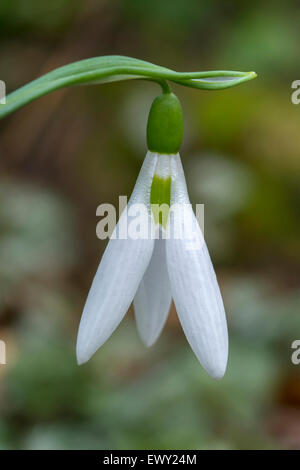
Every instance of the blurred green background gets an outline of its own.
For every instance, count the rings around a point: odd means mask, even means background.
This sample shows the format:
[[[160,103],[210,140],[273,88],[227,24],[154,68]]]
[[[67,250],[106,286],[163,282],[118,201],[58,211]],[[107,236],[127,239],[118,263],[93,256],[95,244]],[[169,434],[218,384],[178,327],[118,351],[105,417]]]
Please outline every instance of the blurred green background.
[[[7,342],[7,365],[0,366],[0,449],[30,449],[245,449],[300,448],[300,367],[291,363],[291,341],[300,338],[300,182],[300,107],[291,104],[291,82],[299,78],[299,1],[248,2],[213,0],[126,0],[122,1],[2,0],[0,4],[0,77],[11,91],[57,66],[92,56],[115,54],[134,56],[181,71],[216,69],[256,70],[258,79],[227,91],[199,91],[173,86],[184,108],[185,132],[181,153],[192,202],[205,203],[205,234],[221,286],[229,322],[230,352],[227,372],[223,381],[215,382],[200,367],[185,338],[173,307],[160,340],[150,350],[144,347],[137,336],[131,310],[118,329],[87,365],[77,367],[75,357],[76,333],[84,302],[106,242],[96,239],[96,207],[103,202],[117,204],[119,195],[130,195],[145,152],[145,127],[150,103],[160,91],[156,85],[142,81],[66,89],[44,97],[1,122],[0,143],[0,338]]]

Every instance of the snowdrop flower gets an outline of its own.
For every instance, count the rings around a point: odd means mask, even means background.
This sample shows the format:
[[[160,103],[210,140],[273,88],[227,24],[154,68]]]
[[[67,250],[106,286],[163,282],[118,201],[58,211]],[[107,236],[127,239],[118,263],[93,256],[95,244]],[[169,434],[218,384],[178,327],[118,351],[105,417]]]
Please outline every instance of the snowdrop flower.
[[[114,55],[90,58],[68,64],[47,73],[8,95],[0,107],[0,119],[47,93],[78,84],[97,84],[128,80],[150,80],[162,86],[163,94],[155,99],[150,110],[147,129],[148,152],[126,210],[122,214],[103,256],[88,296],[79,327],[77,346],[77,358],[79,364],[86,362],[109,337],[122,319],[133,299],[138,330],[143,341],[148,346],[153,344],[163,328],[173,298],[185,334],[195,354],[205,369],[215,378],[222,378],[226,368],[228,349],[226,318],[218,285],[204,239],[190,205],[179,154],[183,131],[183,123],[181,107],[177,97],[171,93],[169,82],[196,89],[213,90],[229,88],[256,78],[256,72],[247,72],[222,70],[195,72],[179,72],[135,58]],[[141,212],[139,233],[135,215],[136,210]],[[162,212],[156,210],[156,206],[165,208]]]
[[[77,343],[77,358],[79,364],[85,363],[110,336],[121,321],[133,300],[137,326],[141,339],[147,346],[151,346],[158,338],[166,321],[173,298],[182,327],[192,349],[205,370],[214,378],[219,379],[225,374],[228,352],[228,338],[225,312],[217,280],[202,233],[190,204],[185,178],[178,151],[182,141],[183,121],[180,103],[175,95],[169,92],[163,94],[155,99],[151,108],[148,121],[147,134],[148,151],[126,210],[123,212],[105,251],[94,279],[85,305],[80,324]],[[139,237],[129,236],[128,221],[131,209],[136,204],[145,207],[144,218],[148,228],[155,226],[155,238],[148,231],[147,236]],[[165,220],[153,210],[154,205],[166,205],[170,209]],[[176,218],[171,212],[173,207],[185,210],[175,211]],[[118,234],[125,232],[126,236],[121,238]],[[181,236],[175,236],[179,230]]]

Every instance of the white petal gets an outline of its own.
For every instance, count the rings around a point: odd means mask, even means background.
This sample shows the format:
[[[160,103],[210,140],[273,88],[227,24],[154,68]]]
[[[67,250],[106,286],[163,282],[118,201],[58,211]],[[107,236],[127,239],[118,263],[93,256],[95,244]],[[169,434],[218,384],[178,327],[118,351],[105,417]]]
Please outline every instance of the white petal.
[[[153,254],[149,265],[145,273],[134,299],[134,308],[138,331],[142,340],[146,346],[151,346],[158,338],[163,328],[169,312],[171,301],[171,294],[168,274],[166,262],[166,255],[165,240],[160,238],[155,241]]]
[[[79,328],[77,343],[77,359],[79,364],[86,362],[109,337],[118,325],[127,311],[131,303],[149,263],[153,252],[154,240],[149,237],[145,239],[134,239],[130,238],[124,239],[113,239],[113,234],[104,253],[91,287],[83,312]],[[146,217],[151,221],[150,195],[151,185],[157,159],[156,155],[148,152],[142,167],[128,205],[128,209],[135,203],[147,205]],[[127,234],[126,211],[124,211],[115,229],[115,233],[119,233],[120,228]]]
[[[171,165],[172,169],[171,204],[186,204],[185,208],[186,212],[183,218],[183,211],[179,211],[180,225],[183,230],[183,237],[176,240],[174,236],[166,241],[167,264],[172,294],[180,321],[186,336],[194,352],[202,365],[210,375],[219,380],[224,374],[226,369],[228,353],[228,336],[225,312],[217,280],[203,236],[195,217],[191,206],[188,206],[189,200],[183,171],[179,155],[173,158]],[[194,231],[192,239],[188,238]]]

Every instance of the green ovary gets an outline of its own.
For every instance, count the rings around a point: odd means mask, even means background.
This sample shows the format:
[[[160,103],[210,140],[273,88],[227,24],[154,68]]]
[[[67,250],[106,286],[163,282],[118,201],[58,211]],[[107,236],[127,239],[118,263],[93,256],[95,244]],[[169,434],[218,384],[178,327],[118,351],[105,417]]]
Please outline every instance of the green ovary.
[[[151,187],[150,199],[151,207],[155,222],[157,224],[159,223],[165,230],[169,213],[170,206],[171,188],[171,176],[165,179],[159,176],[154,175]]]
[[[181,145],[183,134],[183,118],[181,105],[177,97],[172,93],[164,93],[156,98],[153,102],[149,114],[147,128],[147,141],[148,149],[154,153],[167,154],[176,154],[179,150]]]

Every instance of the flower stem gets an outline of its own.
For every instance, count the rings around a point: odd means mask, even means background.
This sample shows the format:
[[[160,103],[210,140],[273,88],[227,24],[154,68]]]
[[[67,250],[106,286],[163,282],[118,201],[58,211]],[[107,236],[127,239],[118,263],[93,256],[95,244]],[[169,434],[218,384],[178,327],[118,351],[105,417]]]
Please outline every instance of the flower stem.
[[[56,90],[75,85],[92,84],[102,84],[117,81],[143,79],[154,81],[161,85],[164,95],[172,93],[166,80],[185,86],[200,89],[212,90],[228,88],[241,84],[256,77],[255,72],[225,71],[179,72],[144,61],[128,57],[116,56],[103,56],[84,60],[63,66],[48,73],[15,91],[9,94],[6,98],[6,104],[0,104],[0,119],[8,115],[23,106],[40,97]]]
[[[161,85],[162,90],[164,94],[168,94],[171,93],[171,89],[167,81],[165,80],[161,80],[160,82],[159,80],[159,84]]]

